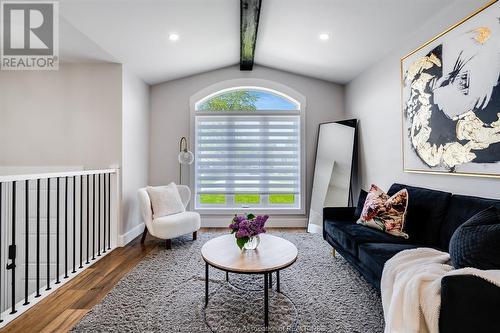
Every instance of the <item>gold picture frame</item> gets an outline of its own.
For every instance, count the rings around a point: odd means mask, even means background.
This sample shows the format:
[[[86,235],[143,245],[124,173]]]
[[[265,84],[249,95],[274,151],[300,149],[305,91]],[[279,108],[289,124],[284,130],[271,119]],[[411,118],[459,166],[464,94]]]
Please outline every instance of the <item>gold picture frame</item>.
[[[411,90],[410,97],[412,97],[413,92],[412,88],[405,87],[405,73],[408,73],[409,68],[426,55],[428,55],[438,47],[443,47],[446,41],[446,36],[472,20],[480,14],[490,10],[492,15],[499,9],[499,0],[495,0],[488,3],[449,28],[428,41],[400,59],[401,89],[401,147],[403,167],[403,171],[408,173],[429,174],[435,174],[457,176],[500,178],[500,160],[487,165],[482,165],[486,163],[471,163],[471,161],[460,164],[460,168],[456,169],[456,164],[448,170],[440,165],[436,167],[425,163],[430,160],[435,161],[435,158],[422,159],[423,152],[417,149],[423,147],[437,155],[436,150],[429,148],[433,143],[420,145],[420,141],[411,136],[411,140],[409,133],[413,133],[412,128],[419,128],[414,123],[406,119],[409,112],[405,109],[406,103],[411,101],[405,99],[405,93]],[[475,171],[476,165],[478,169],[491,169],[498,166],[498,172],[481,171]],[[440,64],[439,67],[444,67],[440,62],[443,57],[434,61]],[[427,111],[430,120],[433,111]],[[408,161],[410,154],[414,154],[411,157],[412,161]],[[428,133],[432,132],[433,128],[429,127]],[[459,115],[452,119],[461,119]],[[409,122],[411,127],[406,126]],[[474,152],[470,148],[469,152]],[[468,167],[463,168],[464,164]],[[414,58],[418,56],[422,58]]]

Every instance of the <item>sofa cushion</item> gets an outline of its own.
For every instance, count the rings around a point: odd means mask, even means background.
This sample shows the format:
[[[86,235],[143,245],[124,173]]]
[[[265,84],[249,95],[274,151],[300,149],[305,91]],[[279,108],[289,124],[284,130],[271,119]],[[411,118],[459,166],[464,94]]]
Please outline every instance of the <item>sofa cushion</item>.
[[[422,188],[404,185],[396,183],[392,185],[387,194],[391,196],[406,187],[409,195],[409,199],[405,223],[404,230],[409,236],[411,243],[416,244],[420,244],[430,246],[435,246],[439,243],[441,226],[447,211],[451,197],[451,193]]]
[[[478,213],[492,206],[500,210],[500,200],[489,199],[462,195],[453,195],[450,202],[450,206],[441,228],[439,248],[448,251],[450,239],[457,228],[462,224]]]
[[[409,249],[417,248],[417,245],[409,244],[380,243],[364,243],[359,245],[359,253],[358,258],[365,267],[369,269],[380,278],[381,278],[384,265],[386,261],[387,261],[396,254],[401,251]]]
[[[352,256],[357,257],[357,244],[356,240],[351,237],[345,230],[345,227],[353,224],[355,222],[351,221],[329,220],[325,220],[324,227],[327,234],[347,252],[351,254]]]
[[[180,213],[161,217],[153,219],[153,228],[149,232],[154,236],[158,238],[165,239],[172,239],[199,230],[201,225],[201,221],[200,214],[196,212],[187,211]]]
[[[456,229],[450,241],[449,252],[453,266],[457,269],[467,267],[471,267],[483,270],[489,270],[500,269],[500,217],[499,210],[493,207],[480,212],[472,217]]]
[[[355,222],[350,221],[326,220],[325,223],[325,230],[330,236],[334,240],[353,256],[358,256],[358,245],[364,243],[387,243],[406,244],[410,243],[410,240],[394,236],[375,229],[365,227],[354,223]]]

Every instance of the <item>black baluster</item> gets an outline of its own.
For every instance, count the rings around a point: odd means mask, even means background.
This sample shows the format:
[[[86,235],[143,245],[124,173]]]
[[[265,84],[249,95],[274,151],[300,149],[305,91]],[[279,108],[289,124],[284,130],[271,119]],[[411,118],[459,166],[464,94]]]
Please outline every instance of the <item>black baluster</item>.
[[[73,212],[72,210],[73,216],[73,220],[72,218],[73,226],[72,230],[73,236],[73,257],[72,255],[73,263],[73,268],[72,273],[76,273],[76,176],[73,176]]]
[[[89,175],[87,175],[86,180],[86,221],[87,219],[86,228],[86,264],[89,264],[89,217]]]
[[[57,180],[56,201],[56,280],[55,284],[59,284],[60,282],[60,262],[59,264],[60,256],[60,179],[58,176]]]
[[[110,187],[111,179],[111,174],[108,174],[108,250],[110,250],[111,249],[110,244],[111,229],[110,229],[111,205],[110,207],[111,201]]]
[[[47,245],[46,243],[47,249],[46,266],[47,282],[47,286],[46,290],[50,290],[51,289],[50,284],[50,178],[47,178],[47,234]]]
[[[83,268],[82,264],[83,258],[82,238],[84,236],[82,235],[83,229],[83,175],[81,175],[80,178],[80,244],[80,252],[79,250],[80,258],[80,264],[79,269]]]
[[[8,259],[12,262],[5,267],[11,270],[11,306],[12,306],[10,314],[13,314],[17,312],[15,308],[16,304],[16,290],[15,283],[16,279],[15,275],[16,265],[15,261],[16,257],[16,234],[15,236],[16,230],[16,183],[15,180],[12,184],[12,226],[11,243],[12,243],[9,247]]]
[[[101,226],[101,174],[99,174],[98,177],[98,239],[97,243],[98,251],[98,256],[101,256],[100,252]]]
[[[25,278],[24,284],[25,294],[25,301],[22,305],[27,305],[31,302],[28,301],[28,279],[29,257],[29,180],[25,180]],[[0,198],[1,201],[1,195]]]
[[[36,215],[37,213],[36,222],[36,293],[35,297],[37,298],[41,296],[40,293],[40,179],[37,179],[36,186]]]
[[[67,233],[68,225],[68,178],[66,175],[65,180],[65,256],[65,273],[64,278],[68,278],[68,231]]]
[[[92,260],[95,260],[95,207],[96,203],[95,199],[95,173],[93,176],[93,215],[92,213],[93,219],[92,217],[93,223],[92,222],[93,227],[92,244]]]
[[[107,192],[106,182],[107,176],[108,175],[104,174],[103,181],[104,182],[103,187],[104,192],[103,197],[103,211],[104,209],[103,216],[103,253],[106,253],[106,219],[107,215],[106,206],[107,197],[106,190]]]

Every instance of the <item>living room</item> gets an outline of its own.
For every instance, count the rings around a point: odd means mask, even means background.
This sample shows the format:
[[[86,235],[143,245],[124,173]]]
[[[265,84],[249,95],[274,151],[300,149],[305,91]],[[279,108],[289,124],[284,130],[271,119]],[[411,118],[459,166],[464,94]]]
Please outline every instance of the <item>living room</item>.
[[[500,3],[489,0],[111,0],[1,1],[0,11],[0,330],[7,332],[443,332],[496,332],[500,326],[500,197]]]

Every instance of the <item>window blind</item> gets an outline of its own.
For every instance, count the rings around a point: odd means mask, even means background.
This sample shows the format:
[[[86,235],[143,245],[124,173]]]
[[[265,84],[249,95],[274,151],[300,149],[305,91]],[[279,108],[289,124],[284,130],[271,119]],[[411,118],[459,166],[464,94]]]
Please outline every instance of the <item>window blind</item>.
[[[281,193],[292,194],[300,194],[300,116],[283,116],[241,115],[213,116],[196,116],[196,139],[195,178],[197,194],[277,194]]]

